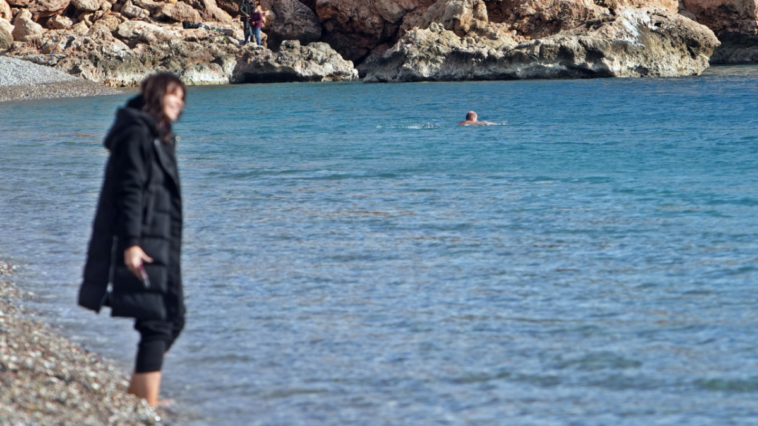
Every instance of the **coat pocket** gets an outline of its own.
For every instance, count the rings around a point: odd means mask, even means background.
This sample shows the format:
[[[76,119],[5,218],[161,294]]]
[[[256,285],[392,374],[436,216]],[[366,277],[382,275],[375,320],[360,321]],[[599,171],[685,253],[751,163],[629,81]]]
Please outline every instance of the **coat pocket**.
[[[137,277],[124,265],[117,266],[114,271],[113,284],[113,291],[110,300],[112,316],[121,317],[127,317],[146,320],[150,319],[165,320],[167,314],[163,296],[166,292],[166,278],[167,270],[165,266],[161,265],[144,264],[144,268],[149,278],[147,282]]]
[[[111,315],[115,317],[123,317],[134,318],[142,320],[156,320],[165,321],[167,317],[166,309],[163,295],[158,293],[129,293],[117,295],[114,290],[113,297],[111,301]]]
[[[113,282],[113,289],[114,295],[121,293],[159,293],[164,294],[167,290],[167,268],[163,265],[145,263],[143,266],[148,277],[147,281],[134,275],[127,267],[122,265],[115,268]]]

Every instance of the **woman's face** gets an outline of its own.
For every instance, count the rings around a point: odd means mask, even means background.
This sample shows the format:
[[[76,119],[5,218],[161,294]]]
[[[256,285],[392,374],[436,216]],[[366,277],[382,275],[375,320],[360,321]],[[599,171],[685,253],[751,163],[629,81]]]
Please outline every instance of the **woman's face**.
[[[183,109],[184,105],[184,92],[182,88],[177,86],[172,91],[167,93],[164,97],[164,113],[167,118],[172,121],[176,121],[179,117]]]

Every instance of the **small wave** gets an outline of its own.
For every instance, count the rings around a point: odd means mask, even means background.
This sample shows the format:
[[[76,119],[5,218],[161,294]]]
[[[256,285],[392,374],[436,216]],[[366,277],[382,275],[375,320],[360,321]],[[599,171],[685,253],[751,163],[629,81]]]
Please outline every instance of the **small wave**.
[[[441,128],[442,126],[438,124],[432,123],[428,123],[424,124],[399,125],[385,126],[378,125],[375,127],[379,129],[384,127],[392,129],[410,129],[414,130],[425,129],[432,129]]]
[[[437,124],[427,123],[428,124],[416,125],[400,126],[400,128],[415,129],[425,129],[440,128],[441,126]]]

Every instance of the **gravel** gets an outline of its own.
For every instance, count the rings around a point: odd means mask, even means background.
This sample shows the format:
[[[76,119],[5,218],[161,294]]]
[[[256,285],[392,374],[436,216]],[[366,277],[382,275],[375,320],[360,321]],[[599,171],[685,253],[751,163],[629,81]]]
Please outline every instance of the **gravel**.
[[[17,301],[33,296],[20,290],[8,281],[14,268],[0,260],[0,426],[67,425],[145,425],[166,424],[160,418],[167,413],[154,410],[146,402],[126,393],[128,385],[127,376],[110,362],[94,353],[86,351],[58,334],[47,325],[33,318],[33,313],[22,308]]]
[[[53,68],[35,64],[31,62],[19,59],[0,56],[0,102],[15,100],[105,95],[122,93],[119,90],[75,77]]]

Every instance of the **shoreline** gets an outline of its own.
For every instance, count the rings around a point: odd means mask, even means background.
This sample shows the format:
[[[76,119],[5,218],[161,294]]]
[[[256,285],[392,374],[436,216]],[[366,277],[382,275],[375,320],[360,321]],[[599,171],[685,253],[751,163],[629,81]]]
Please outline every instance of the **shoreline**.
[[[0,102],[39,99],[46,99],[68,97],[78,97],[119,94],[123,91],[90,81],[75,77],[53,68],[20,59],[0,56]]]
[[[163,424],[163,411],[151,408],[146,402],[126,393],[128,385],[128,376],[110,361],[97,354],[83,349],[58,333],[31,311],[25,309],[18,301],[33,297],[32,293],[21,290],[10,281],[14,267],[0,260],[0,424],[63,424],[90,425],[116,424],[145,425]]]
[[[3,70],[4,61],[14,61],[15,69],[22,68],[31,72],[27,73],[22,82],[17,80],[8,84],[0,78],[0,103],[18,101],[63,98],[83,97],[124,94],[132,91],[136,88],[124,88],[118,89],[69,75],[53,68],[20,59],[0,56],[0,71]],[[758,66],[758,64],[711,64],[702,74],[707,74],[711,70],[740,67],[746,68]],[[191,85],[189,87],[202,87],[206,85]]]

